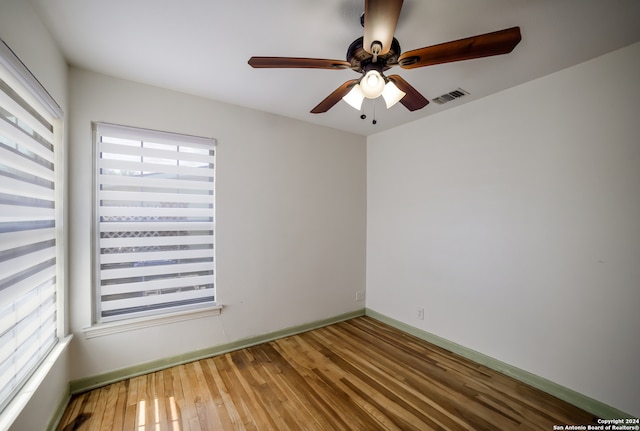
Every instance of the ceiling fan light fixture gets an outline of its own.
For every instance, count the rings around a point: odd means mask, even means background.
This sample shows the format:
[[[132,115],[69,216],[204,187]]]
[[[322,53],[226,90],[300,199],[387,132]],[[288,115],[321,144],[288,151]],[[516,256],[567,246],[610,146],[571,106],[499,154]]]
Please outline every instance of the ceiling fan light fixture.
[[[362,93],[366,98],[374,99],[380,96],[383,92],[385,85],[385,81],[382,75],[376,70],[369,70],[365,75],[360,82],[360,85]]]
[[[365,96],[364,95],[359,84],[353,86],[350,92],[345,95],[342,99],[356,110],[361,110],[362,104]]]
[[[430,103],[424,96],[399,75],[385,76],[384,72],[395,66],[410,69],[500,55],[510,53],[522,39],[520,28],[514,27],[403,52],[398,41],[394,36],[404,0],[365,0],[365,10],[360,19],[365,33],[349,45],[346,55],[346,61],[315,58],[293,57],[251,57],[248,62],[251,67],[261,68],[350,69],[359,74],[359,78],[346,81],[321,101],[310,113],[316,114],[326,112],[343,99],[357,110],[362,110],[364,98],[375,99],[382,95],[388,110],[400,101],[405,108],[412,112],[423,108]],[[362,118],[367,116],[362,112]]]
[[[386,84],[382,93],[383,98],[384,98],[387,109],[391,108],[393,106],[403,98],[407,94],[401,90],[390,80]]]

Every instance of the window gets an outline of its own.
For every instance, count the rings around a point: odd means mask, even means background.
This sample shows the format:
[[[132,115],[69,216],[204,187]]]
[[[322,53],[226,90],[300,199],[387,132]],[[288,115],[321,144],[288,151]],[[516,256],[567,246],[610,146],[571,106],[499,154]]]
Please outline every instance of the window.
[[[96,287],[97,323],[199,308],[215,305],[214,212],[215,140],[108,124],[98,123],[96,127],[97,161],[97,194]]]
[[[4,42],[0,41],[0,412],[4,409],[18,392],[56,344],[60,334],[58,328],[58,296],[63,297],[60,285],[61,248],[61,182],[57,164],[62,111]]]

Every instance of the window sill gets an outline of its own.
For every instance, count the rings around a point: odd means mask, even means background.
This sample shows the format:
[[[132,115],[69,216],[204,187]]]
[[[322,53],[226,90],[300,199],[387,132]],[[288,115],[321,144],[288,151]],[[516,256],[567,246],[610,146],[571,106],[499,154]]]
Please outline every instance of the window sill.
[[[130,319],[121,321],[104,323],[95,325],[82,330],[87,339],[140,329],[167,324],[217,315],[221,314],[222,305],[216,305],[205,309],[184,311],[168,314]]]
[[[0,430],[8,429],[20,415],[51,370],[56,362],[71,342],[73,335],[69,335],[59,341],[24,386],[0,414]]]

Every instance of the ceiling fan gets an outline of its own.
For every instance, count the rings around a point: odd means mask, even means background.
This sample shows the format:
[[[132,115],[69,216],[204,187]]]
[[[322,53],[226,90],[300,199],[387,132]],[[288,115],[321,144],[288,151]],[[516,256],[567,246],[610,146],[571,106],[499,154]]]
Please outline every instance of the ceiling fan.
[[[388,109],[399,101],[410,111],[422,109],[430,102],[399,75],[384,76],[384,72],[390,68],[397,65],[405,69],[410,69],[445,63],[510,53],[521,40],[520,27],[515,27],[400,53],[400,46],[394,34],[404,0],[366,0],[362,23],[365,35],[352,42],[347,51],[346,61],[326,59],[291,57],[251,57],[248,62],[253,68],[300,68],[323,69],[351,69],[360,74],[359,78],[346,81],[310,111],[315,114],[326,112],[342,99],[358,110],[360,109],[364,98],[374,99],[382,95]]]

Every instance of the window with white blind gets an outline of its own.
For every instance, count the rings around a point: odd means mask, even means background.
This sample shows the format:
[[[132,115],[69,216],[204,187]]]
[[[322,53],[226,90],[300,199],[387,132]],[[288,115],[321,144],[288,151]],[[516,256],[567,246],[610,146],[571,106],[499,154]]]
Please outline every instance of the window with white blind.
[[[62,111],[4,42],[0,41],[0,412],[6,407],[42,362],[58,341],[58,275],[61,226],[60,220],[59,175],[56,162],[60,120]]]
[[[98,122],[96,126],[97,164],[97,240],[96,248],[97,322],[102,322],[206,307],[215,305],[214,212],[215,140],[211,139],[108,124]]]

